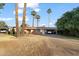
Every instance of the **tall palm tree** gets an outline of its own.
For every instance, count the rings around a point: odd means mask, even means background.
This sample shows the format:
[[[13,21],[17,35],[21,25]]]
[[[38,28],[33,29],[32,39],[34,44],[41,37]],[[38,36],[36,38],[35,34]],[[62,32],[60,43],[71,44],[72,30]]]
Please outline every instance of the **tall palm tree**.
[[[4,9],[3,8],[5,4],[6,3],[0,3],[0,9]]]
[[[3,9],[5,5],[4,3],[0,3],[0,9]],[[1,11],[0,13],[1,15]]]
[[[52,12],[53,11],[49,8],[47,11],[48,15],[48,28],[50,24],[50,15]]]
[[[34,27],[34,21],[36,14],[36,12],[34,11],[32,11],[31,14],[33,17],[32,27]]]
[[[38,28],[39,24],[40,15],[36,15],[37,22],[37,26]]]
[[[16,10],[15,8],[16,16],[15,14],[16,20],[16,37],[20,36],[19,35],[19,29],[18,18],[18,3],[16,3]]]
[[[26,18],[26,3],[24,3],[23,13],[23,17],[22,26],[22,34],[24,35],[25,24],[26,20],[25,22]]]

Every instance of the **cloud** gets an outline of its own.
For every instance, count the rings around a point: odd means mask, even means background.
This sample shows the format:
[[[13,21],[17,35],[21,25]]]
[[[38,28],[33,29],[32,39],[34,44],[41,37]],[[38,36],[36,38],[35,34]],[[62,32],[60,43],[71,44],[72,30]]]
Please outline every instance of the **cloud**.
[[[24,7],[24,3],[19,3],[18,6],[19,8],[23,8]]]
[[[51,23],[50,21],[49,25],[53,25],[52,21]]]
[[[35,8],[39,7],[39,3],[27,3],[27,8]],[[23,3],[19,3],[18,6],[19,8],[23,8],[24,6],[24,4]]]
[[[22,21],[23,17],[21,16],[19,16],[18,19],[20,21]],[[26,21],[30,20],[29,19],[26,15]]]
[[[37,12],[41,11],[40,10],[39,7],[39,3],[27,3],[27,8],[30,8]]]
[[[39,3],[27,3],[27,6],[25,7],[30,8],[36,11],[37,12],[41,11],[40,10],[39,7]],[[19,3],[18,6],[18,14],[22,14],[23,12],[24,3]],[[15,14],[15,10],[14,9],[13,14]]]
[[[52,20],[49,24],[50,26],[55,27],[57,26],[55,25],[57,21],[56,19],[54,20]]]
[[[46,24],[42,24],[39,26],[46,26]]]
[[[38,8],[39,7],[39,3],[27,3],[27,7],[30,8]]]
[[[18,9],[18,14],[22,14],[23,13],[23,9]],[[14,9],[13,14],[15,14],[15,10]]]
[[[6,21],[4,20],[9,21],[15,19],[13,18],[5,18],[1,17],[0,20],[1,21]]]
[[[6,21],[15,20],[15,18],[6,18],[0,17],[0,21]],[[22,21],[23,17],[19,16],[18,15],[18,20],[21,21]],[[28,19],[30,18],[26,17],[26,21],[30,20]]]
[[[34,11],[39,12],[40,10],[41,9],[38,8],[34,9]]]

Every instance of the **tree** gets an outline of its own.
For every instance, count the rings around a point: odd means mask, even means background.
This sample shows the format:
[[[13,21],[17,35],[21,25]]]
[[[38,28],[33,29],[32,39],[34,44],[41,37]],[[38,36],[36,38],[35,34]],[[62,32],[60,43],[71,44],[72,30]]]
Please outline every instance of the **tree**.
[[[15,11],[16,13],[15,18],[16,16],[16,37],[20,36],[19,35],[19,29],[18,18],[18,3],[16,3]]]
[[[0,9],[4,9],[2,8],[6,5],[4,3],[0,3]]]
[[[22,27],[22,34],[24,35],[25,24],[26,20],[25,22],[26,18],[26,3],[24,3],[23,15]]]
[[[40,15],[36,15],[37,22],[37,26],[38,28],[39,24]]]
[[[27,24],[23,25],[26,27],[30,27],[31,26]],[[19,26],[22,27],[22,25]]]
[[[50,24],[50,15],[52,12],[53,11],[49,8],[47,11],[48,15],[48,28]]]
[[[0,3],[0,9],[4,9],[2,8],[6,5],[4,3]]]
[[[34,20],[37,13],[34,11],[32,11],[31,14],[33,17],[32,27],[34,27]]]
[[[22,29],[23,25],[21,24],[19,28],[20,33],[22,33]],[[26,29],[27,26],[27,28],[31,26],[27,24],[24,25]]]
[[[56,24],[56,25],[58,29],[59,30],[63,30],[63,34],[64,32],[67,36],[68,34],[71,35],[78,36],[79,34],[79,7],[78,7],[76,8],[75,8],[71,11],[69,11],[63,14],[63,16],[59,19],[58,20]]]
[[[7,24],[3,21],[0,21],[0,29],[8,29],[8,28]]]

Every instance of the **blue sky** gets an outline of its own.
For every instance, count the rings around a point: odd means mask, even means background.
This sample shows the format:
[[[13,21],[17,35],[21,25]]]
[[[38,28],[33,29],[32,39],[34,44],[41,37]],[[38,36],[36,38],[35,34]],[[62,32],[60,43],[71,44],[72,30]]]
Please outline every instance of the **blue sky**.
[[[27,12],[26,10],[27,14],[26,12],[27,17],[26,15],[27,20],[26,23],[28,23],[31,27],[32,21],[32,19],[31,12],[33,8],[41,17],[40,20],[40,25],[39,23],[40,26],[44,25],[47,26],[48,24],[48,17],[46,16],[48,16],[47,12],[46,12],[49,7],[50,9],[51,7],[52,11],[50,19],[51,18],[50,26],[53,27],[54,27],[57,20],[57,19],[61,17],[65,12],[70,11],[74,8],[79,7],[79,4],[75,3],[39,3],[41,4],[37,3],[33,4],[35,3],[27,3],[27,10],[26,8]],[[5,9],[0,10],[1,14],[0,15],[0,22],[1,20],[6,22],[9,26],[15,26],[15,4],[11,3],[9,3],[5,5],[4,8]],[[19,4],[18,9],[19,7],[19,23],[20,25],[22,20],[22,16],[23,12],[22,14],[23,10],[23,4]],[[36,23],[36,20],[35,21]]]

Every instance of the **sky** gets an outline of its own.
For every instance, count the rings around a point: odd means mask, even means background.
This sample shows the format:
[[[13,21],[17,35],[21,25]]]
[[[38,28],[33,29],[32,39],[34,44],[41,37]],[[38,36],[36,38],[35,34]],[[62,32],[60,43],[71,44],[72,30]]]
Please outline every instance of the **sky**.
[[[39,26],[44,26],[42,25],[48,26],[48,18],[47,9],[50,8],[51,8],[52,12],[50,16],[51,22],[50,23],[50,27],[56,27],[55,24],[57,22],[57,18],[58,20],[61,16],[62,18],[62,16],[65,12],[70,11],[74,8],[79,7],[79,4],[77,3],[27,3],[26,16],[26,23],[30,25],[31,27],[32,23],[32,20],[33,18],[31,14],[31,11],[34,10],[40,15],[40,19]],[[4,7],[4,9],[1,9],[0,12],[0,21],[5,21],[8,26],[15,26],[15,4],[13,3],[7,3]],[[23,8],[23,4],[19,4],[18,7],[18,12],[19,18],[18,16],[19,20],[19,24],[20,26],[22,22]],[[36,18],[35,20],[35,27],[36,25]]]

